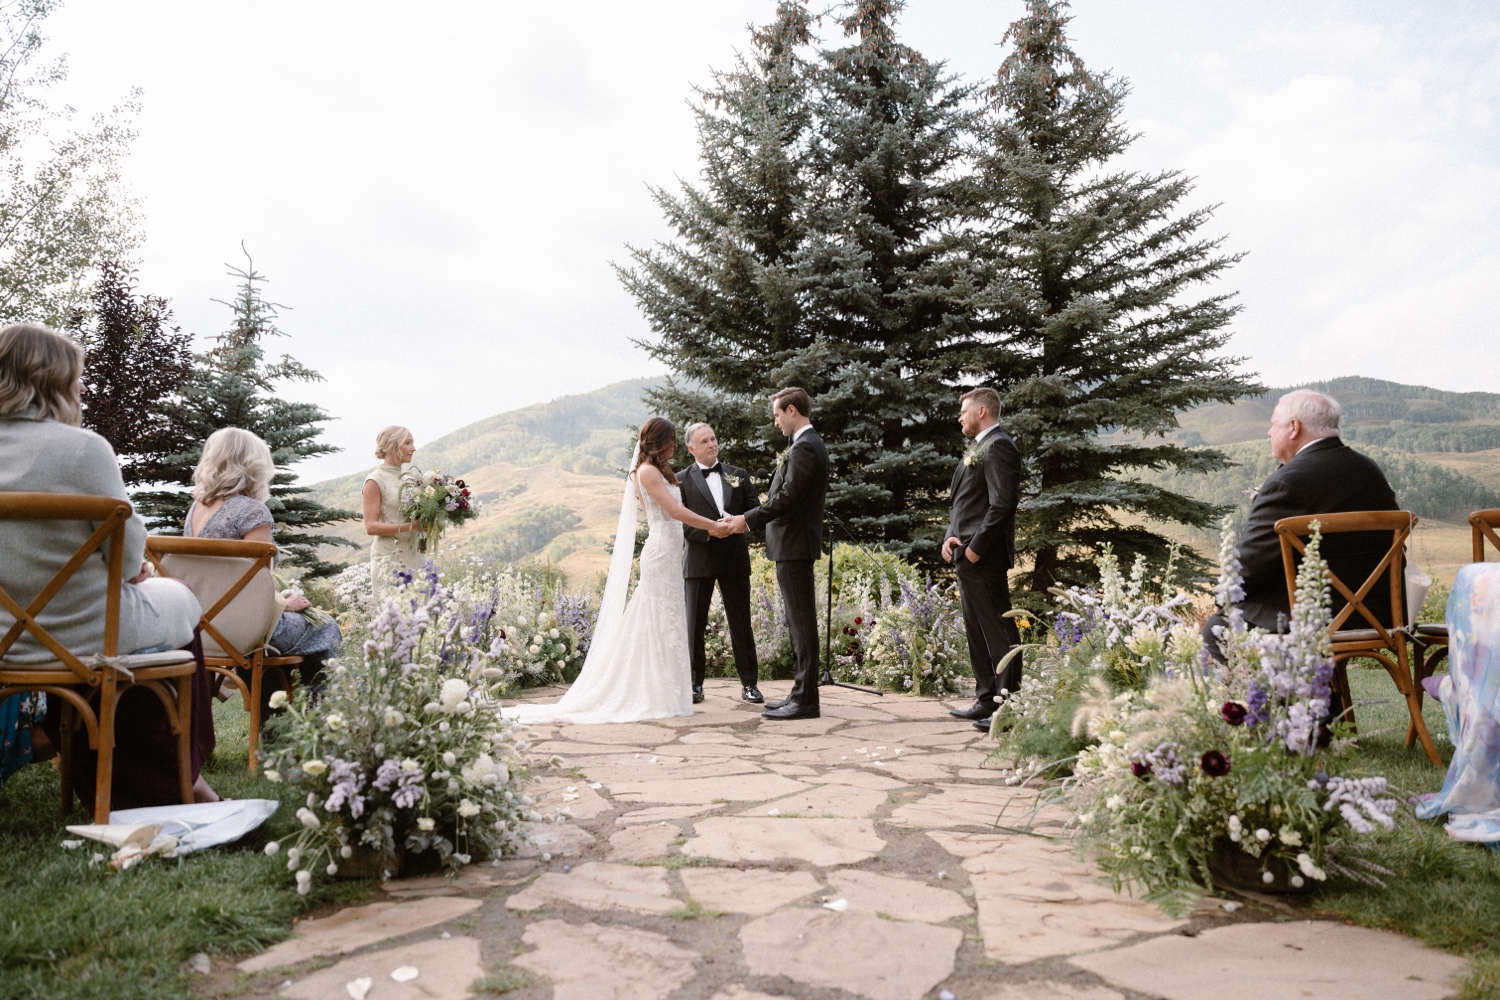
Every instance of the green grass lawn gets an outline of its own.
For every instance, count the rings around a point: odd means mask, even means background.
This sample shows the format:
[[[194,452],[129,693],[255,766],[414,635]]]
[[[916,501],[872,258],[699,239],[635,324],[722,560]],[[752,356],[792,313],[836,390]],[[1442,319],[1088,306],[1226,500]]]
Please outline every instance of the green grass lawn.
[[[35,765],[18,772],[0,791],[0,896],[6,903],[0,931],[0,999],[53,998],[60,1000],[156,1000],[191,997],[190,979],[182,963],[196,953],[244,953],[258,950],[289,935],[293,917],[319,904],[366,895],[369,883],[315,884],[310,896],[298,897],[283,856],[267,857],[262,849],[268,841],[292,834],[297,824],[286,790],[246,771],[246,716],[236,699],[216,706],[217,750],[203,772],[219,794],[233,798],[281,798],[284,806],[261,828],[235,844],[174,859],[150,858],[119,874],[105,864],[89,865],[96,848],[107,856],[112,849],[89,842],[75,851],[63,850],[64,824],[92,821],[77,805],[69,816],[60,816],[58,772],[49,765]]]
[[[1385,889],[1340,881],[1316,894],[1314,907],[1362,925],[1400,930],[1434,946],[1474,959],[1471,974],[1459,996],[1468,1000],[1500,997],[1500,853],[1449,839],[1440,821],[1418,822],[1404,805],[1394,831],[1373,836],[1362,856],[1393,871]],[[1351,669],[1350,686],[1356,699],[1390,699],[1383,704],[1358,705],[1359,749],[1348,770],[1353,774],[1385,775],[1405,796],[1439,790],[1446,771],[1431,765],[1419,747],[1403,747],[1408,718],[1405,704],[1382,669]],[[1424,702],[1424,716],[1445,762],[1452,752],[1440,706],[1429,699]]]

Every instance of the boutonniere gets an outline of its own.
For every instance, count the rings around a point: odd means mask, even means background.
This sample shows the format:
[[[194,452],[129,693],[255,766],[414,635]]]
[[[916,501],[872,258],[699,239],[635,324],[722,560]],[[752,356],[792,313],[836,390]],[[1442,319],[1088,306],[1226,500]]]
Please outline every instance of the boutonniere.
[[[775,463],[778,468],[782,467],[786,462],[789,449],[785,449],[777,453]]]
[[[742,481],[738,476],[725,475],[724,478],[731,489],[736,489],[740,487]]]
[[[975,467],[982,463],[983,457],[989,446],[990,440],[981,443],[977,442],[969,445],[962,458],[963,465],[970,467]]]

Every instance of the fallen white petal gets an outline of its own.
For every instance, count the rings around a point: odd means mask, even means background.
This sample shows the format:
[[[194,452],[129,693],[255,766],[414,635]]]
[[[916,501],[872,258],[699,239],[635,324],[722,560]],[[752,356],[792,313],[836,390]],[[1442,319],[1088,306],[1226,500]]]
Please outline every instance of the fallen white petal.
[[[372,988],[373,980],[369,977],[360,977],[345,984],[346,993],[354,1000],[364,1000]]]
[[[83,842],[82,840],[63,840],[61,843],[62,848],[66,850],[74,850],[82,846]]]
[[[823,908],[838,912],[846,912],[849,906],[847,899],[841,898],[823,904]]]
[[[773,809],[769,810],[767,814],[769,816],[779,816],[781,812],[778,807]]]
[[[410,966],[402,966],[397,968],[390,973],[390,978],[394,981],[400,983],[409,982],[416,979],[419,974],[417,968]]]

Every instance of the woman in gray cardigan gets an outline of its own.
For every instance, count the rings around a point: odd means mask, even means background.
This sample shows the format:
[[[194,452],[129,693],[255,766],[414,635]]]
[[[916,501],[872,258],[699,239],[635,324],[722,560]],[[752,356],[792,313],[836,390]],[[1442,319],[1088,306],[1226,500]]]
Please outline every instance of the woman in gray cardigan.
[[[129,500],[114,451],[105,439],[81,426],[83,351],[72,339],[36,324],[13,324],[0,329],[0,490],[108,496]],[[119,649],[124,652],[180,648],[191,642],[202,609],[189,589],[176,580],[149,577],[144,559],[146,527],[138,513],[126,524],[125,571],[139,570],[121,589]],[[0,521],[0,576],[8,592],[23,605],[39,592],[90,535],[90,526],[74,521]],[[39,621],[64,645],[80,654],[103,651],[107,566],[103,551],[80,567],[47,606]],[[24,631],[5,656],[8,661],[23,663],[53,660],[52,655]],[[0,607],[0,635],[11,627],[15,619]],[[204,783],[198,791],[204,799],[215,797]]]

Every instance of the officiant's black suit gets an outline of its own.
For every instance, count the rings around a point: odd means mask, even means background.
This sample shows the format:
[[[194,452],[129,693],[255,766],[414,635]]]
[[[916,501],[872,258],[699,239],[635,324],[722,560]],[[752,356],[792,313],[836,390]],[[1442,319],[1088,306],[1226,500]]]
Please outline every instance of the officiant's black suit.
[[[702,688],[706,672],[705,636],[714,586],[718,585],[723,601],[737,671],[744,688],[755,688],[758,683],[758,668],[750,612],[750,582],[751,566],[746,535],[740,534],[715,539],[702,529],[685,526],[684,582],[693,688]],[[719,510],[703,469],[695,461],[680,473],[683,505],[698,515],[716,521],[726,514],[747,514],[759,506],[759,499],[746,470],[720,463],[719,468],[725,503],[723,513]]]
[[[1000,689],[1018,691],[1021,675],[1020,657],[1015,658],[998,679],[995,668],[1019,639],[1014,621],[1003,615],[1012,608],[1007,575],[1015,560],[1015,521],[1022,470],[1020,454],[1012,439],[996,425],[976,447],[982,448],[978,462],[971,466],[960,460],[952,477],[949,534],[965,543],[955,550],[955,564],[972,667],[976,683],[976,702],[993,707]],[[977,562],[968,561],[966,549],[980,556]]]
[[[794,440],[772,478],[766,501],[745,516],[749,528],[765,528],[767,556],[776,563],[778,582],[787,616],[795,665],[795,680],[787,701],[795,703],[808,713],[818,710],[818,636],[813,567],[821,553],[824,511],[830,468],[826,446],[811,427]]]
[[[1289,616],[1290,609],[1279,539],[1273,527],[1282,518],[1326,513],[1399,510],[1394,492],[1377,463],[1346,445],[1339,437],[1327,437],[1311,443],[1266,479],[1253,498],[1239,547],[1245,597],[1238,605],[1249,624],[1273,631],[1278,630],[1278,616]],[[1332,572],[1355,591],[1382,560],[1392,541],[1389,531],[1330,534],[1322,543],[1322,553]],[[1389,587],[1377,584],[1362,603],[1386,625],[1392,626]],[[1347,603],[1336,591],[1330,593],[1335,616]],[[1369,627],[1358,613],[1344,626],[1353,630]],[[1208,627],[1224,623],[1221,617],[1215,616]]]

